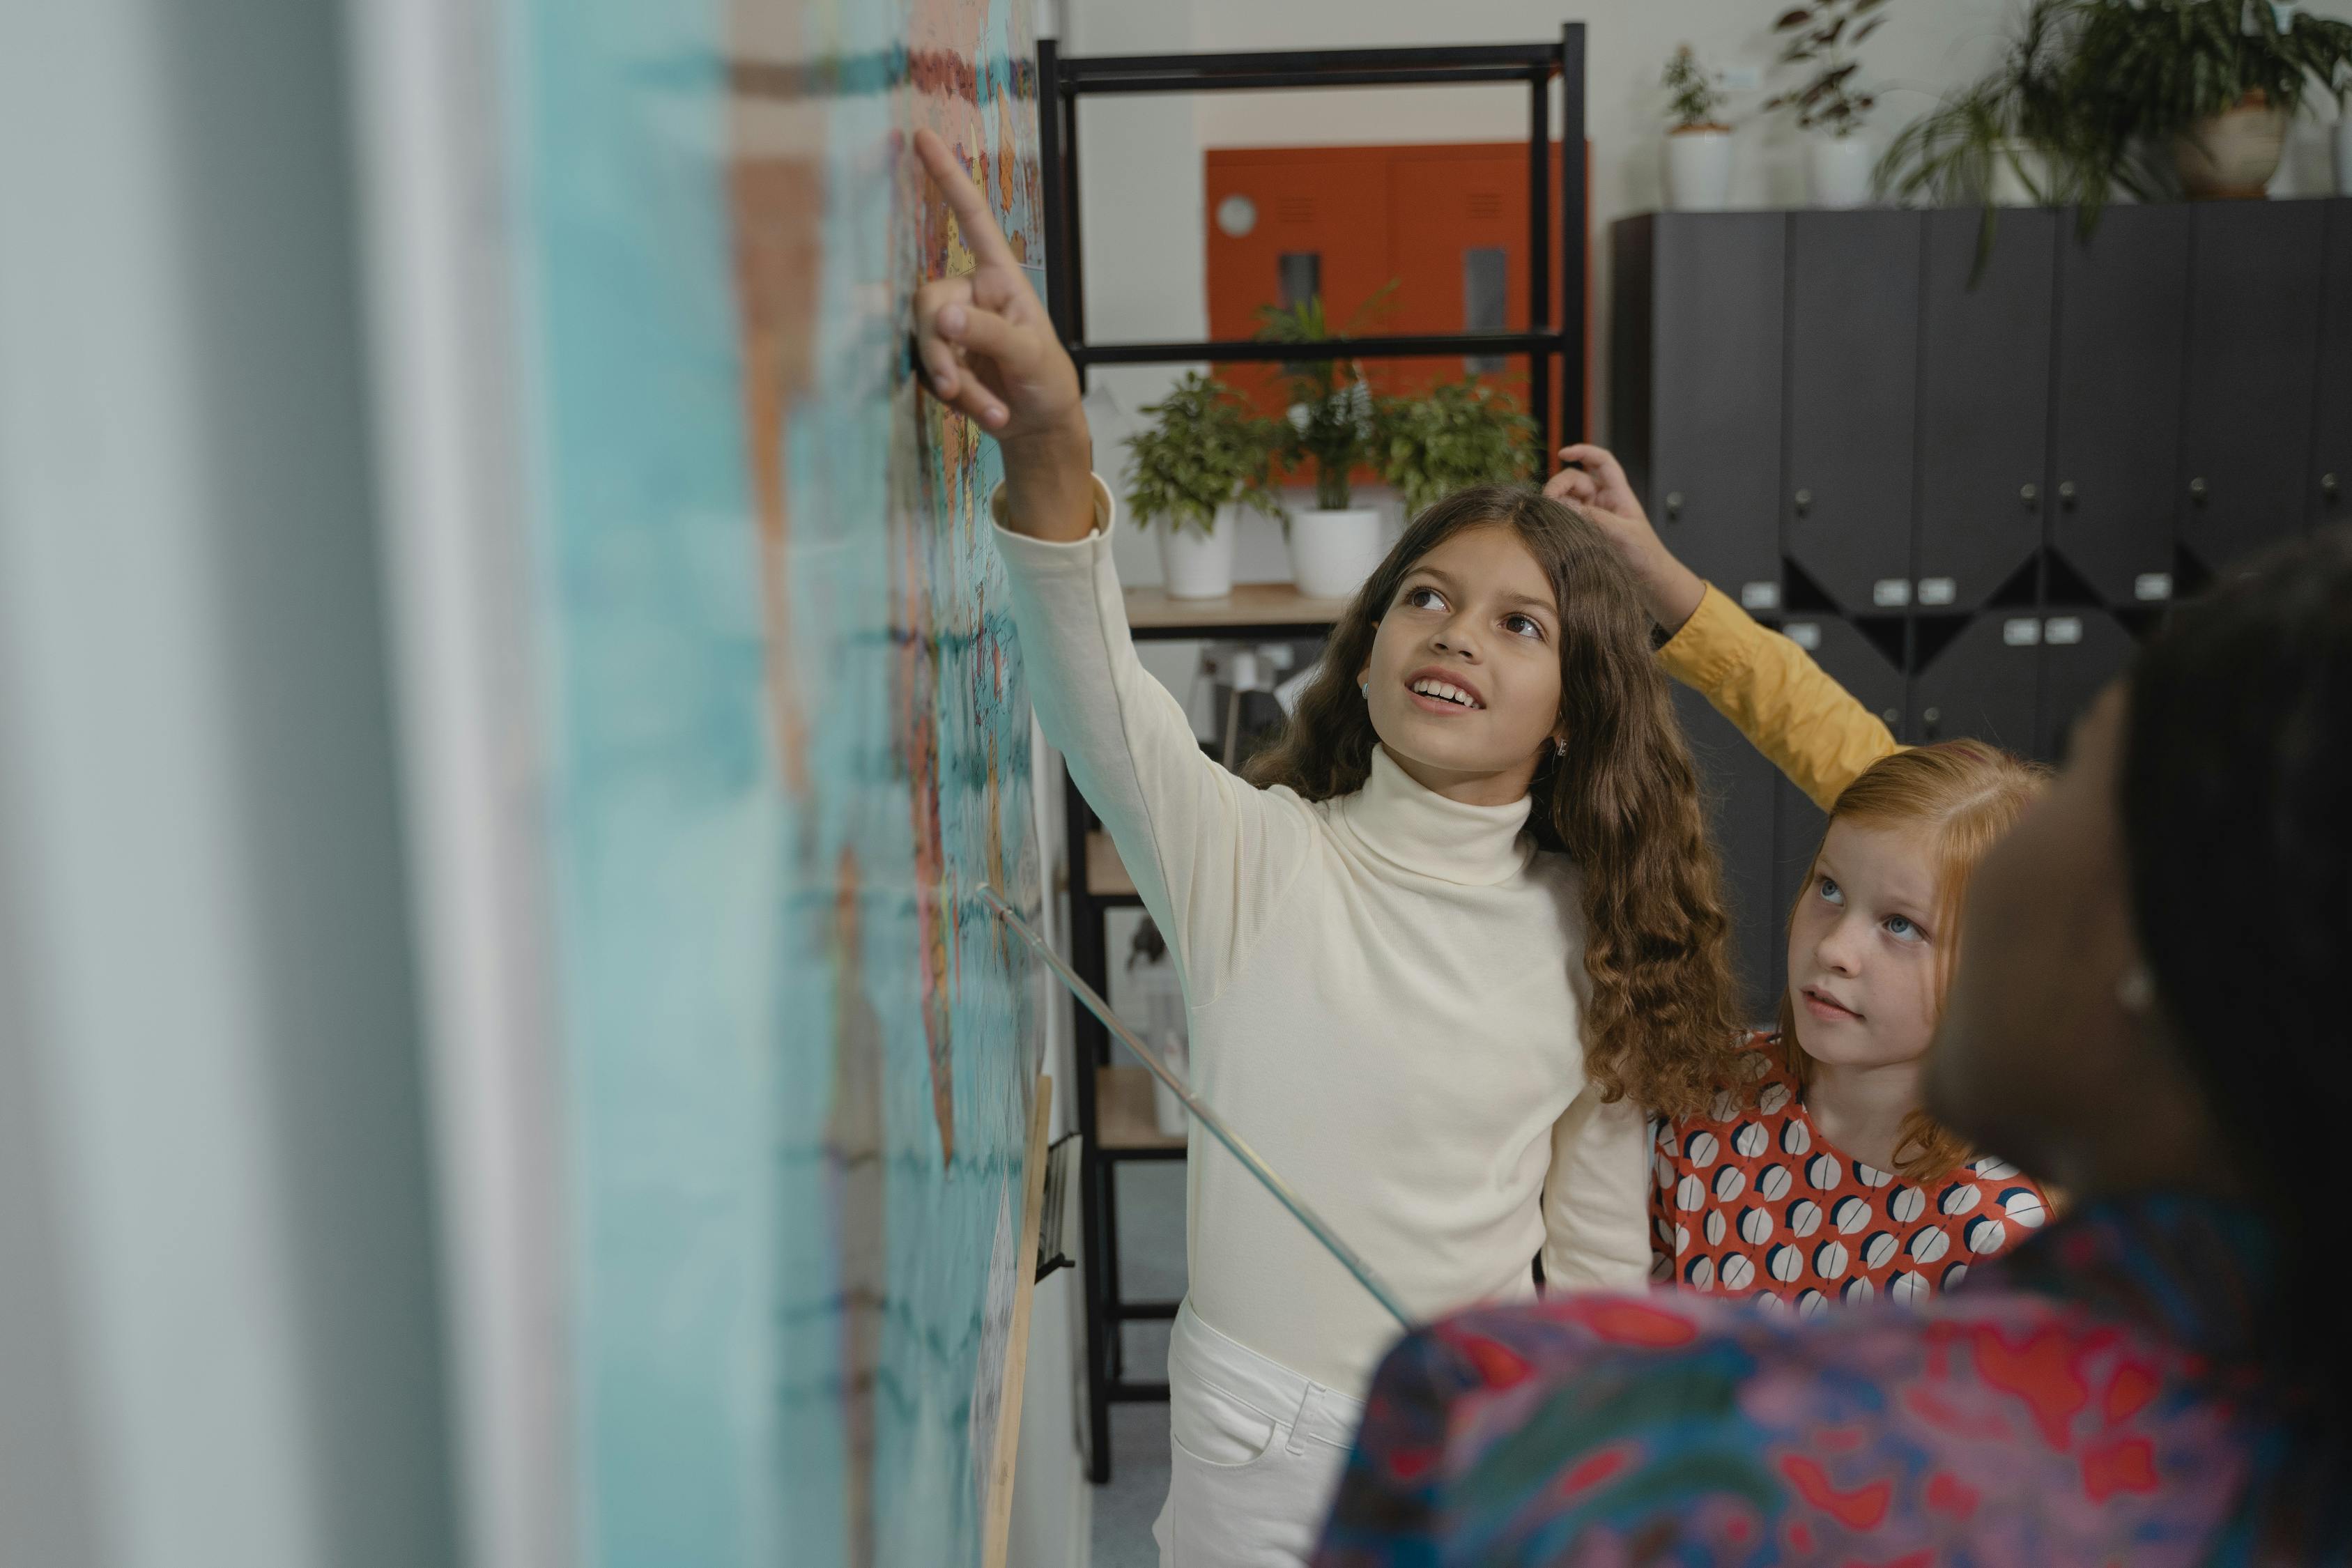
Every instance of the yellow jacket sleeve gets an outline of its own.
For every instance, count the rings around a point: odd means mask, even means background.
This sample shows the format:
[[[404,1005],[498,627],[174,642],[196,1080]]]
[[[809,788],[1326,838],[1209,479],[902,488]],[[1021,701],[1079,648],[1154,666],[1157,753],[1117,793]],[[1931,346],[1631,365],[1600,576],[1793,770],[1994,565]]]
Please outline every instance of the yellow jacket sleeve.
[[[1823,810],[1830,808],[1843,790],[1874,762],[1901,749],[1885,725],[1825,672],[1794,642],[1754,620],[1710,584],[1697,610],[1658,653],[1668,673],[1703,694],[1747,739]]]

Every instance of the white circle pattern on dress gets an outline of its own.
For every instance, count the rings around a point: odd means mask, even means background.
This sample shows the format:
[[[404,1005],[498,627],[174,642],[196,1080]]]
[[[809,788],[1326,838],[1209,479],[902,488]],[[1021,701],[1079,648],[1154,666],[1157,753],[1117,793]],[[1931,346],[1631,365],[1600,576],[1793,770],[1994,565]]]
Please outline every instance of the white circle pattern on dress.
[[[1792,1077],[1775,1046],[1742,1053],[1742,1065],[1758,1081],[1751,1102],[1745,1090],[1718,1092],[1708,1110],[1676,1122],[1654,1119],[1650,1131],[1654,1279],[1672,1287],[1717,1291],[1812,1313],[1834,1302],[1916,1302],[1965,1279],[1970,1263],[2018,1244],[2049,1219],[2048,1201],[2036,1185],[1994,1160],[1978,1160],[1926,1188],[1859,1161],[1821,1137],[1806,1111]]]

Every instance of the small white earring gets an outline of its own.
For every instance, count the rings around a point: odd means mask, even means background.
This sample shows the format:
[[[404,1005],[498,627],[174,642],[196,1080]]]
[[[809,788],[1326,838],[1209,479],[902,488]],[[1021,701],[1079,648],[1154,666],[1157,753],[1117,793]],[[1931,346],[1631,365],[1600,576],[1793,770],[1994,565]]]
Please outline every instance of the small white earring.
[[[1360,682],[1360,694],[1368,700],[1369,694],[1369,680]]]
[[[2136,964],[2116,982],[2116,994],[2118,1004],[2130,1013],[2143,1016],[2151,1010],[2154,1003],[2154,989],[2152,978],[2145,964]]]
[[[1556,758],[1564,758],[1568,749],[1568,744],[1564,737],[1555,737],[1553,741],[1553,751]]]

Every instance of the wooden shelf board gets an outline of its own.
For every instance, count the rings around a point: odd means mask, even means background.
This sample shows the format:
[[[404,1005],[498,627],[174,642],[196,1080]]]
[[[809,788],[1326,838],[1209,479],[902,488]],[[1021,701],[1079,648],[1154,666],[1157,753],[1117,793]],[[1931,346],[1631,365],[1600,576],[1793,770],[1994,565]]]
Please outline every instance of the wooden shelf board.
[[[1313,598],[1301,595],[1293,584],[1237,584],[1227,597],[1217,599],[1173,599],[1159,587],[1132,587],[1126,589],[1126,605],[1131,628],[1162,631],[1171,628],[1197,627],[1206,633],[1236,626],[1313,625],[1328,626],[1337,623],[1350,601],[1338,598]]]
[[[1182,1149],[1186,1143],[1185,1136],[1160,1133],[1154,1114],[1151,1074],[1141,1066],[1103,1066],[1097,1068],[1096,1121],[1097,1146],[1104,1149]]]
[[[1135,896],[1137,889],[1132,879],[1126,869],[1115,846],[1106,832],[1098,830],[1087,833],[1086,858],[1086,891],[1093,897]]]

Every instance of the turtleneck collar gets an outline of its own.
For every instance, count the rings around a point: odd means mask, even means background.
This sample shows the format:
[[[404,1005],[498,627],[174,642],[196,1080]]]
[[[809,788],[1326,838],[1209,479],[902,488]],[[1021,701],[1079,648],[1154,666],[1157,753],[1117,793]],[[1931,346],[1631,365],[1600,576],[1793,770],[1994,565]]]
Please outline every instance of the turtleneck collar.
[[[1368,782],[1339,803],[1341,817],[1351,833],[1371,853],[1408,872],[1456,885],[1489,887],[1518,875],[1533,852],[1533,843],[1523,837],[1532,803],[1528,796],[1505,805],[1484,806],[1461,804],[1431,791],[1412,778],[1381,745],[1374,745]]]

